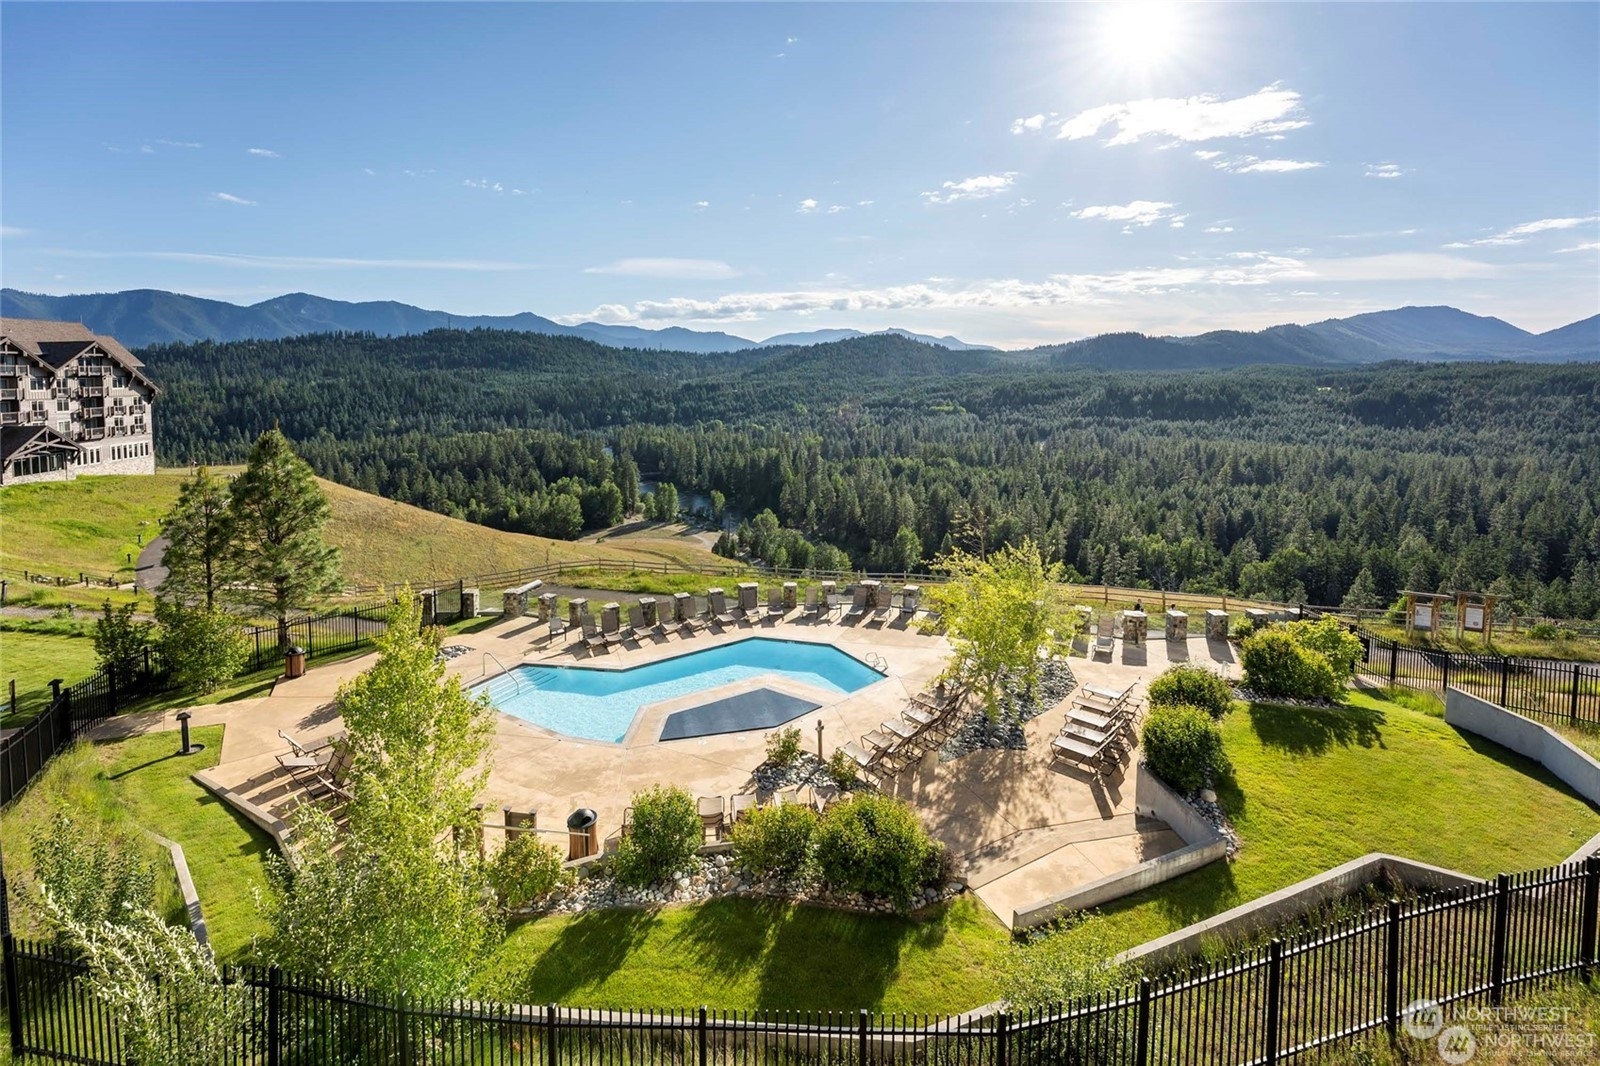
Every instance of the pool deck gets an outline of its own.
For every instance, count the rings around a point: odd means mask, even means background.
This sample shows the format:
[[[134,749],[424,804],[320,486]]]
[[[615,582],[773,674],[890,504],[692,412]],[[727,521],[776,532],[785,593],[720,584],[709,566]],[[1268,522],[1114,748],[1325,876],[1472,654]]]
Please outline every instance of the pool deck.
[[[548,627],[519,618],[446,639],[472,650],[450,661],[448,670],[470,684],[522,663],[629,667],[758,635],[831,644],[861,659],[874,652],[886,661],[888,677],[848,696],[767,675],[652,705],[642,712],[621,744],[564,737],[505,714],[497,715],[489,780],[483,798],[488,822],[499,824],[501,807],[538,812],[539,828],[560,829],[567,814],[580,806],[598,811],[602,837],[615,838],[631,795],[658,783],[673,783],[698,796],[727,796],[746,789],[752,772],[765,758],[765,730],[656,741],[666,714],[735,693],[765,686],[822,704],[788,724],[799,727],[807,750],[816,751],[819,722],[824,754],[898,716],[908,696],[931,686],[950,652],[948,641],[901,624],[806,622],[793,613],[784,621],[763,620],[684,638],[644,639],[588,655],[578,640],[547,637]],[[900,777],[891,791],[914,805],[930,832],[954,853],[974,890],[1007,924],[1015,907],[1183,846],[1166,826],[1134,818],[1130,767],[1127,786],[1116,776],[1104,781],[1051,762],[1049,742],[1061,726],[1062,713],[1051,710],[1026,725],[1026,750],[982,750],[951,762],[926,761]],[[374,654],[310,669],[300,679],[280,681],[266,697],[192,708],[193,725],[227,725],[219,763],[205,778],[273,818],[288,820],[296,795],[275,760],[286,749],[278,729],[308,742],[342,728],[332,699],[341,683],[373,665]],[[1110,659],[1075,656],[1069,662],[1079,685],[1139,686],[1177,660],[1201,662],[1234,677],[1238,671],[1227,645],[1195,638],[1173,647],[1158,639],[1138,647],[1118,643]],[[112,719],[96,729],[98,738],[176,729],[172,712]]]

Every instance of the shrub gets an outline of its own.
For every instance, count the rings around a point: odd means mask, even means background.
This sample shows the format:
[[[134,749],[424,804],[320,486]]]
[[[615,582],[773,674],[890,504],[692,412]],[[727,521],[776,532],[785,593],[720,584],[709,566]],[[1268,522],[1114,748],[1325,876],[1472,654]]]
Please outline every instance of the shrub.
[[[533,833],[518,833],[507,843],[489,864],[489,880],[502,904],[508,908],[517,909],[543,898],[572,880],[572,874],[564,869],[561,851],[557,847],[542,842]]]
[[[1142,728],[1140,741],[1144,759],[1157,776],[1182,793],[1187,794],[1207,786],[1226,766],[1220,730],[1207,712],[1199,707],[1180,706],[1155,706],[1149,713]]]
[[[213,692],[239,674],[250,656],[250,644],[237,620],[222,611],[186,606],[173,601],[157,600],[156,614],[161,626],[159,642],[164,656],[179,687],[185,691],[203,694]]]
[[[732,833],[734,856],[739,867],[756,877],[792,878],[804,871],[810,863],[812,844],[819,818],[813,807],[799,804],[782,804],[757,808],[740,818]]]
[[[93,637],[94,648],[101,666],[118,665],[141,656],[152,643],[153,623],[135,620],[134,614],[138,606],[132,602],[114,610],[108,599],[103,605],[102,617],[96,621]]]
[[[1178,664],[1173,666],[1151,682],[1148,688],[1148,696],[1151,706],[1191,705],[1199,707],[1209,712],[1213,718],[1219,719],[1225,716],[1232,705],[1233,695],[1232,687],[1226,679],[1212,671],[1197,665]]]
[[[1343,694],[1343,687],[1332,666],[1322,654],[1299,643],[1285,627],[1271,627],[1253,635],[1242,644],[1242,656],[1245,686],[1258,695],[1270,697],[1337,700]]]
[[[1557,639],[1560,634],[1560,630],[1555,624],[1548,622],[1538,622],[1529,627],[1527,631],[1528,637],[1535,640],[1548,641]]]
[[[930,840],[910,807],[889,797],[864,792],[827,808],[816,831],[816,859],[823,881],[833,890],[887,898],[902,910],[928,876],[931,854],[939,846]]]
[[[842,748],[834,751],[826,765],[826,772],[831,781],[843,792],[856,782],[857,775],[857,765]]]
[[[69,924],[92,928],[122,921],[125,916],[150,906],[154,898],[155,875],[151,866],[125,841],[106,838],[80,826],[66,812],[57,812],[49,824],[36,830],[31,841],[35,882],[52,901],[53,933],[59,942],[65,942]]]
[[[1292,623],[1287,627],[1295,640],[1303,647],[1321,654],[1328,662],[1341,686],[1353,676],[1356,662],[1361,658],[1363,646],[1359,638],[1334,617],[1325,617],[1314,622],[1304,621]]]
[[[694,801],[684,789],[659,785],[633,797],[630,832],[623,839],[612,860],[612,871],[617,880],[626,885],[641,887],[659,883],[690,866],[704,839],[704,828]]]
[[[768,734],[766,744],[768,762],[776,766],[792,766],[801,755],[802,736],[799,727],[792,727]]]

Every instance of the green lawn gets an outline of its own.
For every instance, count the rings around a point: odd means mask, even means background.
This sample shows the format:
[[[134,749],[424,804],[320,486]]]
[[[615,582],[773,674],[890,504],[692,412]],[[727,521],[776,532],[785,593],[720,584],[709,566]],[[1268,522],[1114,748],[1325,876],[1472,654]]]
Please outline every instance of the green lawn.
[[[265,884],[264,861],[272,847],[267,837],[191,780],[190,774],[215,765],[222,746],[222,726],[194,729],[194,742],[206,744],[203,752],[187,757],[176,756],[177,734],[168,732],[94,745],[81,744],[58,757],[29,789],[0,815],[0,839],[14,868],[28,869],[29,842],[35,827],[47,824],[56,809],[65,808],[74,816],[124,833],[146,828],[181,844],[200,899],[215,950],[225,961],[240,958],[263,928],[253,902],[254,888]],[[17,907],[23,930],[36,930],[27,905]],[[170,896],[163,900],[165,910],[172,911]],[[164,861],[164,851],[153,854]]]
[[[538,919],[515,928],[480,976],[475,992],[503,1000],[604,1006],[763,1008],[953,1012],[975,1007],[996,997],[995,964],[1010,940],[1001,925],[976,899],[965,897],[918,919],[866,916],[813,907],[790,907],[774,902],[738,899],[648,911],[617,911]]]
[[[1131,947],[1373,851],[1388,852],[1482,876],[1555,864],[1600,830],[1600,815],[1541,767],[1481,738],[1459,732],[1435,716],[1354,690],[1346,707],[1326,710],[1253,705],[1235,710],[1223,723],[1225,749],[1233,765],[1233,781],[1218,793],[1243,843],[1234,863],[1219,863],[1103,908],[1119,946]]]
[[[81,569],[100,579],[115,574],[130,581],[141,545],[159,534],[158,521],[171,506],[188,471],[164,471],[154,475],[135,478],[116,476],[81,476],[70,481],[14,485],[0,489],[0,514],[4,515],[6,534],[0,560],[7,571],[38,570],[58,576],[75,576]],[[12,589],[23,591],[20,581]]]
[[[97,658],[92,640],[87,634],[76,635],[53,619],[33,623],[7,618],[0,630],[0,687],[0,724],[11,725],[8,682],[15,680],[18,721],[30,718],[47,704],[50,679],[59,678],[70,685],[95,672]]]

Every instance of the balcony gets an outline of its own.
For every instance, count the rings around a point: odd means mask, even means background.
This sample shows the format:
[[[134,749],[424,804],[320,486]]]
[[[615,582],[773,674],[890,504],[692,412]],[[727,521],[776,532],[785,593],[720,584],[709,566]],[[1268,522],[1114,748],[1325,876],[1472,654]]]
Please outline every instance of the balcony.
[[[21,424],[21,412],[13,411],[0,412],[0,426],[15,425]]]
[[[22,398],[21,394],[22,390],[15,388],[4,388],[0,390],[0,401],[16,401]]]

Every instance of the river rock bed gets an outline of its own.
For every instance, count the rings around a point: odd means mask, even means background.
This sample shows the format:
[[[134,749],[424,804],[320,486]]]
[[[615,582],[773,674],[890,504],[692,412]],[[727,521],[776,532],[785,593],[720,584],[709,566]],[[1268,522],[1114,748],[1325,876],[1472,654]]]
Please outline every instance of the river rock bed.
[[[1077,684],[1069,664],[1063,659],[1056,659],[1044,664],[1033,696],[1009,689],[1001,695],[998,718],[991,720],[981,706],[975,709],[939,750],[940,762],[952,761],[975,751],[987,749],[1025,749],[1027,745],[1023,725],[1065,700]]]

